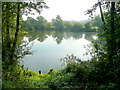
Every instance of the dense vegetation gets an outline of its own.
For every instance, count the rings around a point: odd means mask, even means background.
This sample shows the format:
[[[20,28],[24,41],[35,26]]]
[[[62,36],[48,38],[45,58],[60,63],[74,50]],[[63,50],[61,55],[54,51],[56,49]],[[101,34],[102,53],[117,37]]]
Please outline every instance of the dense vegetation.
[[[102,24],[100,17],[101,16],[97,16],[89,21],[84,22],[84,23],[80,21],[81,22],[75,21],[67,21],[61,20],[63,19],[59,16],[61,15],[57,15],[55,19],[51,19],[53,20],[50,22],[49,22],[42,16],[40,16],[35,19],[31,17],[28,17],[26,21],[23,22],[23,27],[27,30],[33,31],[31,30],[40,31],[44,31],[48,30],[48,31],[52,30],[53,32],[53,30],[58,31],[64,31],[69,32],[67,31],[72,32],[96,32],[96,31]]]
[[[98,35],[99,39],[93,42],[93,50],[90,52],[92,56],[92,59],[87,61],[82,61],[74,56],[69,56],[64,59],[63,57],[62,61],[66,64],[65,68],[62,69],[58,71],[54,70],[51,71],[50,70],[48,74],[39,74],[36,72],[29,70],[23,68],[23,65],[20,64],[20,61],[23,56],[30,53],[26,43],[23,43],[23,36],[27,34],[27,33],[22,26],[21,28],[22,23],[24,23],[21,17],[23,13],[27,13],[28,14],[31,9],[35,9],[36,11],[40,12],[42,7],[47,7],[44,2],[33,3],[32,1],[31,3],[25,2],[14,2],[16,3],[10,2],[3,2],[2,5],[2,10],[3,8],[2,15],[2,67],[2,87],[5,88],[50,88],[54,89],[59,88],[82,88],[87,89],[85,88],[112,89],[120,89],[120,77],[119,79],[120,73],[120,24],[120,2],[99,2],[93,6],[94,7],[86,12],[86,13],[92,15],[92,12],[97,8],[95,7],[99,6],[101,14],[102,26],[99,30],[99,31]],[[57,25],[56,20],[53,20],[55,27],[51,27],[56,29],[58,30],[62,30],[63,29],[62,24]],[[39,16],[39,22],[41,22],[41,18]],[[38,28],[42,28],[42,25],[41,27]],[[38,24],[33,24],[36,25]],[[52,25],[47,25],[50,26]],[[35,29],[38,30],[40,29]]]

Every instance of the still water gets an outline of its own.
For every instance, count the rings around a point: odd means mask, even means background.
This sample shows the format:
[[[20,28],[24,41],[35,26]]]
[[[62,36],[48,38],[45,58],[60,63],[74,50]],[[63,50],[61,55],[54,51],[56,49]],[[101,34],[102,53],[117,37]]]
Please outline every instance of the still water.
[[[59,59],[60,59],[68,55],[70,55],[72,54],[84,60],[86,60],[90,58],[90,55],[86,56],[87,55],[82,55],[86,53],[86,48],[83,48],[86,46],[90,44],[91,44],[91,42],[90,40],[95,37],[95,33],[72,33],[74,32],[68,33],[68,32],[66,33],[62,33],[62,36],[57,34],[55,35],[56,34],[47,35],[49,34],[44,34],[45,36],[44,40],[39,40],[44,37],[42,36],[37,36],[31,41],[30,41],[29,45],[33,44],[32,48],[31,49],[33,52],[34,50],[33,55],[26,55],[23,59],[23,61],[24,67],[38,72],[40,70],[43,72],[41,73],[46,73],[48,72],[50,68],[56,69],[60,69],[62,64]]]

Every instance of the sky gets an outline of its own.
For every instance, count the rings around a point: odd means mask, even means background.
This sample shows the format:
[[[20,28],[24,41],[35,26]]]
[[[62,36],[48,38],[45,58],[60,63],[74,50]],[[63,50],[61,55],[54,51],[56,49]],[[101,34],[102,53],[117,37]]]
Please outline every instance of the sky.
[[[98,0],[44,0],[49,7],[49,9],[43,9],[43,10],[40,15],[43,16],[46,20],[51,21],[51,19],[56,18],[57,15],[60,15],[63,20],[69,21],[74,20],[74,21],[87,20],[89,16],[84,14],[86,13],[85,12],[86,10],[91,8],[97,1]],[[35,17],[39,16],[39,14],[32,15],[33,18],[37,18]],[[23,19],[25,20],[27,19],[24,15]],[[97,12],[98,14],[98,9]]]

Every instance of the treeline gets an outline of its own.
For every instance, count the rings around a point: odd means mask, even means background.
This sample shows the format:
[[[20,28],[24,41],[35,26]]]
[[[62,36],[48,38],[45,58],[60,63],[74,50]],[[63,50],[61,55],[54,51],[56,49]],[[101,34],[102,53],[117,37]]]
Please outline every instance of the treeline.
[[[97,3],[86,13],[91,15],[91,11],[92,13],[99,5],[103,24],[101,29],[100,27],[98,34],[98,38],[97,40],[93,42],[93,50],[90,52],[86,52],[91,54],[92,56],[91,60],[86,61],[82,61],[72,55],[73,56],[68,56],[60,60],[65,61],[66,65],[61,71],[48,73],[49,74],[38,74],[38,73],[26,70],[22,67],[24,66],[19,64],[22,57],[24,57],[24,55],[29,54],[29,49],[25,43],[24,45],[23,39],[25,35],[24,27],[23,29],[21,26],[22,22],[22,13],[26,14],[30,13],[31,9],[33,9],[38,12],[40,12],[41,8],[45,7],[45,2],[37,2],[39,3],[31,2],[2,2],[2,41],[2,63],[2,76],[2,80],[0,79],[0,84],[2,82],[2,89],[9,88],[50,88],[54,90],[61,88],[63,89],[66,88],[73,88],[94,89],[92,88],[107,90],[120,90],[120,2],[106,2],[104,3],[101,1]],[[43,28],[37,25],[39,21],[33,19],[33,20],[30,24],[29,22],[30,27],[34,29],[33,25],[36,25],[36,28],[41,28],[40,31]],[[60,26],[65,24],[61,24],[59,20],[55,19],[52,20],[58,23],[53,23],[52,28],[54,28],[55,29],[57,25]],[[22,24],[27,27],[28,22],[24,25],[28,20],[26,21]],[[97,23],[98,20],[94,21],[94,19],[90,22]],[[49,24],[46,20],[46,24],[47,22],[51,27],[51,24]],[[94,28],[95,26],[96,28],[97,24],[95,24]],[[77,60],[77,62],[75,61],[73,60]],[[44,25],[41,21],[42,24]],[[99,22],[98,25],[100,24]],[[55,27],[54,24],[56,25]]]
[[[23,26],[26,30],[30,30],[31,32],[31,30],[40,31],[50,30],[63,31],[79,32],[94,32],[100,27],[102,23],[100,17],[101,16],[97,16],[93,19],[85,23],[76,21],[67,21],[61,20],[63,19],[59,16],[61,15],[56,15],[58,16],[56,18],[51,20],[51,22],[49,22],[42,16],[40,16],[35,19],[31,17],[28,17],[26,21],[24,21]]]

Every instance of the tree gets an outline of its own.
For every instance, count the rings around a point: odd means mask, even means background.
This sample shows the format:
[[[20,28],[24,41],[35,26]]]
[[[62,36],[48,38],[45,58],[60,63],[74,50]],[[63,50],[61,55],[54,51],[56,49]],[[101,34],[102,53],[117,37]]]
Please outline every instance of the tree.
[[[64,26],[63,25],[63,21],[60,16],[61,15],[57,15],[56,19],[52,19],[52,23],[55,29],[60,31],[63,30]]]
[[[84,25],[86,29],[90,29],[90,25],[91,24],[87,23]]]
[[[43,16],[39,16],[38,18],[37,16],[37,29],[36,27],[37,31],[39,28],[41,31],[46,29],[46,25],[47,21]]]
[[[79,31],[83,29],[83,27],[80,23],[76,22],[73,22],[72,32],[73,31]]]
[[[120,64],[120,53],[119,55],[120,46],[118,45],[120,42],[120,25],[119,18],[120,20],[120,15],[117,13],[120,13],[120,9],[119,11],[120,6],[120,2],[100,2],[100,0],[97,4],[96,3],[90,11],[89,9],[87,13],[92,13],[96,8],[98,5],[100,9],[102,23],[102,27],[98,29],[102,32],[99,32],[98,37],[99,37],[99,41],[96,41],[94,44],[95,49],[94,47],[95,53],[93,60],[94,59],[98,60],[95,65],[95,71],[97,71],[95,78],[97,82],[98,79],[102,81],[98,82],[99,85],[103,84],[104,85],[108,88],[110,84],[111,83],[113,83],[117,86],[113,88],[119,89],[120,78],[119,80]],[[96,76],[98,75],[98,74],[102,76]],[[104,76],[101,75],[103,75],[104,72]],[[93,14],[89,14],[91,15]],[[95,75],[95,72],[94,73]],[[108,84],[108,87],[107,86]]]
[[[72,23],[69,22],[71,21],[65,21],[63,22],[64,28],[65,29],[71,29],[72,27]]]
[[[102,22],[100,16],[98,16],[100,15],[96,16],[90,21],[91,25],[91,26],[100,28],[102,24]]]
[[[27,20],[23,22],[22,27],[27,30],[31,30],[29,31],[34,30],[35,30],[37,26],[37,22],[34,18],[30,17],[27,17]]]
[[[21,26],[22,20],[22,16],[23,12],[25,14],[30,14],[31,9],[33,9],[37,11],[39,13],[41,12],[41,8],[46,6],[44,2],[37,2],[39,3],[35,2],[34,3],[32,2],[2,2],[2,50],[3,70],[4,72],[4,70],[9,68],[9,66],[13,66],[12,70],[14,67],[14,66],[18,64],[19,63],[18,59],[22,58],[24,55],[28,53],[28,49],[26,52],[24,48],[21,48],[22,38],[19,37],[23,36],[24,32],[23,33]]]

